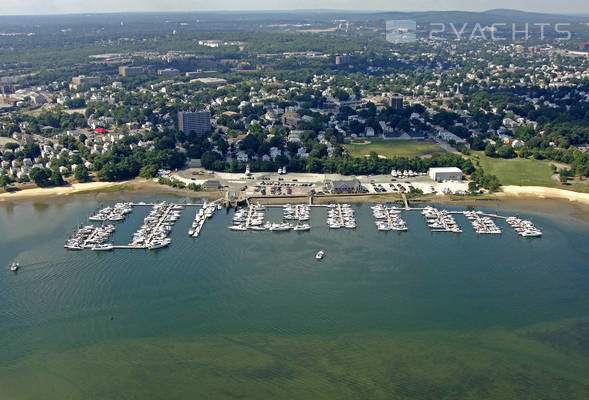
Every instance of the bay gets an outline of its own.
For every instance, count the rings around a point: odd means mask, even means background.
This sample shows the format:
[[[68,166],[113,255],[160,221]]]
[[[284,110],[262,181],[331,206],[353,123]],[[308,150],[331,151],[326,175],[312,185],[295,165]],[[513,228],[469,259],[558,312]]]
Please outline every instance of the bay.
[[[64,240],[99,207],[110,203],[93,199],[73,200],[52,204],[23,204],[0,208],[0,252],[5,269],[0,267],[0,397],[21,399],[36,398],[422,398],[531,398],[540,393],[546,398],[587,398],[589,357],[589,271],[589,224],[565,217],[539,213],[519,214],[532,220],[545,231],[542,239],[521,239],[503,220],[497,223],[505,232],[497,237],[476,235],[463,215],[456,218],[464,234],[430,233],[419,212],[403,212],[409,231],[402,233],[376,231],[369,204],[356,205],[357,230],[329,230],[325,223],[326,209],[312,209],[311,233],[229,232],[232,212],[224,210],[208,221],[198,240],[186,235],[196,209],[186,208],[173,231],[171,248],[156,251],[122,250],[107,253],[64,251]],[[149,210],[137,207],[125,222],[116,224],[115,244],[126,244]],[[7,268],[11,261],[21,262],[22,269],[15,275]],[[267,212],[269,220],[281,220],[279,208]],[[318,263],[313,256],[320,249],[326,250],[326,258]],[[157,200],[185,201],[179,198],[159,196]],[[136,201],[156,199],[142,196]]]

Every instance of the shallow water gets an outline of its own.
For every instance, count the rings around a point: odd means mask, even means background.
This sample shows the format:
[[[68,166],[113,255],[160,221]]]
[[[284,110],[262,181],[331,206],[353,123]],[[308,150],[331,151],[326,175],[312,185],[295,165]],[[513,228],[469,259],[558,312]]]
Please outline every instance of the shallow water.
[[[430,233],[419,212],[403,213],[410,231],[402,233],[376,231],[369,204],[356,206],[358,230],[329,230],[325,224],[326,209],[313,209],[311,233],[230,232],[231,214],[223,211],[207,222],[198,240],[186,236],[195,211],[187,207],[172,234],[172,247],[156,251],[120,250],[110,253],[66,252],[62,243],[100,204],[92,200],[74,200],[58,205],[25,204],[0,208],[0,253],[5,266],[16,259],[23,267],[17,274],[0,268],[0,398],[318,398],[545,398],[588,398],[589,372],[589,224],[540,213],[526,215],[545,231],[541,239],[522,239],[503,221],[497,222],[505,231],[500,237],[477,236],[464,216],[456,216],[464,234]],[[126,244],[149,209],[137,208],[124,223],[118,223],[114,243]],[[319,263],[313,258],[318,249],[326,249],[327,257]],[[280,220],[280,209],[269,211],[269,219]]]

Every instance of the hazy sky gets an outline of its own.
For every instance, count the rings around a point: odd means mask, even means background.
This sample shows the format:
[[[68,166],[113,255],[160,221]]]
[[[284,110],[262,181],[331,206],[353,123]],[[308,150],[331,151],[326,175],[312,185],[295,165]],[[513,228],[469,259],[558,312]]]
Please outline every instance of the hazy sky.
[[[418,1],[396,0],[253,0],[246,1],[240,0],[88,0],[0,0],[0,15],[15,14],[39,14],[136,11],[187,11],[210,10],[274,10],[315,9],[320,8],[329,9],[374,10],[407,11],[450,10],[465,10],[478,11],[499,8],[506,8],[540,12],[589,14],[589,0],[493,0],[472,1],[464,0],[430,0]]]

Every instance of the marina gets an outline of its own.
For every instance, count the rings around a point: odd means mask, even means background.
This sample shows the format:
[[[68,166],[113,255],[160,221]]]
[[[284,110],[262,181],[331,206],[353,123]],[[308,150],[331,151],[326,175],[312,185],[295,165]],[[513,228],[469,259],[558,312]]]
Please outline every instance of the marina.
[[[172,243],[170,235],[175,224],[181,217],[182,210],[187,207],[197,207],[194,218],[188,230],[188,235],[194,238],[200,237],[206,222],[222,207],[218,201],[200,204],[192,203],[179,204],[164,201],[155,203],[137,202],[139,203],[126,202],[103,208],[89,218],[90,222],[101,222],[100,225],[81,225],[77,230],[66,242],[64,249],[76,251],[88,249],[94,251],[111,251],[117,249],[147,249],[152,250],[167,247]],[[430,205],[422,208],[400,207],[393,205],[375,204],[370,207],[378,231],[392,231],[405,232],[409,229],[401,214],[418,211],[422,214],[428,227],[431,232],[463,233],[454,216],[463,215],[470,223],[477,235],[501,235],[504,231],[496,224],[496,219],[503,220],[521,237],[530,238],[541,237],[544,232],[530,221],[513,216],[504,216],[472,210],[462,211],[441,210]],[[306,232],[311,230],[311,212],[313,208],[325,209],[327,213],[326,223],[329,230],[346,229],[356,229],[357,225],[354,208],[348,204],[311,205],[307,204],[275,204],[271,205],[249,204],[245,207],[236,209],[232,217],[232,225],[227,228],[232,231]],[[111,244],[110,239],[117,228],[110,221],[123,221],[125,217],[133,212],[134,207],[152,207],[140,228],[135,231],[129,243],[125,245]],[[282,222],[272,222],[266,219],[267,210],[280,208]]]
[[[197,238],[202,230],[204,226],[205,222],[213,216],[217,209],[217,205],[214,203],[210,203],[208,204],[203,204],[202,208],[198,209],[195,216],[194,220],[189,231],[188,230],[188,235],[194,237],[192,238]]]
[[[329,206],[328,214],[327,223],[330,229],[336,229],[343,228],[354,229],[357,227],[356,223],[354,210],[352,209],[351,205],[347,204],[336,204]]]
[[[460,227],[456,222],[453,216],[448,211],[444,210],[439,210],[434,207],[425,207],[421,212],[425,219],[428,225],[432,232],[443,232],[462,233],[462,229]]]
[[[94,215],[88,218],[91,221],[101,222],[110,221],[124,221],[127,215],[133,211],[133,207],[131,203],[118,203],[111,207],[107,207],[100,210]]]
[[[381,231],[407,231],[407,227],[406,222],[400,217],[401,211],[394,207],[387,207],[381,204],[376,205],[371,207],[373,212],[373,215],[376,220],[375,222],[378,230]]]
[[[467,211],[463,213],[471,223],[477,234],[502,234],[502,230],[498,227],[491,217],[482,215],[482,212],[471,211]]]

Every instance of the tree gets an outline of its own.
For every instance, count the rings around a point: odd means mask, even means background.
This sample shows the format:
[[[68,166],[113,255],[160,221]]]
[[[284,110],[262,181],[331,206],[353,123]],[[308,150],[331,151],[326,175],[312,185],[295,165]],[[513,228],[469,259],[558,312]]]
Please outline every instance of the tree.
[[[471,181],[468,186],[469,192],[473,193],[473,194],[477,192],[478,190],[477,183],[473,181]]]
[[[143,178],[147,178],[147,179],[156,177],[158,173],[158,167],[155,165],[147,165],[141,168],[139,176]]]
[[[3,175],[1,176],[0,177],[0,186],[4,189],[6,189],[6,186],[10,185],[11,181],[8,175]]]
[[[51,176],[51,170],[44,168],[35,167],[30,170],[29,175],[30,179],[39,187],[45,187],[49,186],[50,182],[49,180]]]
[[[15,150],[21,146],[17,143],[11,142],[9,142],[5,144],[4,147],[9,150]]]
[[[51,176],[51,183],[56,186],[62,186],[66,184],[60,171],[57,168],[53,170]]]
[[[77,164],[77,165],[74,172],[74,178],[79,182],[86,182],[89,180],[88,169],[82,164]]]

